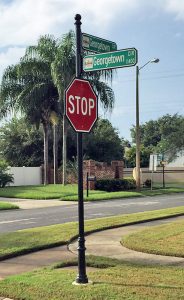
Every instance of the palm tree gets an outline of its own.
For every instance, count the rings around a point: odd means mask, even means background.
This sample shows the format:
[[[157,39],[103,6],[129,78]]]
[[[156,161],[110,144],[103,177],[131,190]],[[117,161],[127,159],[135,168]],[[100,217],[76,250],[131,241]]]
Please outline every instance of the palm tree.
[[[68,32],[70,33],[64,35],[61,41],[58,45],[57,53],[54,60],[51,65],[52,74],[53,80],[58,90],[60,102],[62,103],[63,110],[63,184],[66,184],[66,149],[67,131],[67,127],[66,118],[64,112],[64,91],[75,76],[75,35],[73,31]],[[114,99],[115,101],[113,90],[109,86],[105,80],[112,79],[112,71],[107,71],[103,72],[93,72],[86,74],[82,76],[90,81],[105,110],[112,110],[114,103]],[[104,79],[101,82],[100,78]]]
[[[58,47],[56,55],[54,60],[51,65],[52,77],[55,84],[58,90],[60,102],[61,104],[61,110],[63,117],[63,153],[62,157],[63,165],[63,185],[67,184],[66,183],[66,156],[67,126],[67,122],[64,111],[64,91],[69,84],[72,78],[75,74],[75,52],[74,43],[75,37],[73,31],[70,31],[68,34],[64,35],[60,42],[58,43]]]
[[[19,64],[7,68],[3,75],[1,87],[1,102],[3,103],[3,107],[6,107],[6,111],[12,108],[24,114],[29,122],[38,126],[42,124],[44,135],[44,184],[48,184],[48,135],[50,123],[51,111],[58,111],[58,92],[52,80],[50,68],[50,53],[48,50],[48,56],[43,58],[37,51],[36,47],[28,47],[25,55],[21,60]],[[50,37],[46,36],[41,38],[38,43],[38,48],[40,51],[44,48],[46,43],[53,47],[51,52],[53,52],[54,44],[54,40]],[[35,53],[34,57],[30,57],[31,52]]]
[[[55,40],[54,37],[46,35],[40,38],[37,45],[28,47],[24,56],[18,65],[8,67],[5,71],[3,76],[1,88],[1,115],[12,109],[20,111],[24,114],[31,123],[37,125],[42,124],[44,133],[44,184],[48,184],[48,132],[53,111],[57,114],[61,113],[63,116],[63,160],[64,170],[63,174],[64,184],[66,181],[65,177],[66,163],[66,142],[67,130],[64,113],[64,91],[72,79],[75,75],[75,34],[71,31],[60,40]],[[93,72],[84,75],[84,78],[90,79],[92,85],[100,99],[104,109],[113,109],[114,95],[113,91],[106,82],[105,79],[112,78],[112,72]]]

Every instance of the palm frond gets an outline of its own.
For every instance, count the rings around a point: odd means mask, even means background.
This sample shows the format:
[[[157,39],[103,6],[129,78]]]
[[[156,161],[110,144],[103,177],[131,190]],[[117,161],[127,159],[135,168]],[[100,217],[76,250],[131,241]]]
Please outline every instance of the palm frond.
[[[102,106],[106,111],[110,111],[111,112],[114,106],[115,98],[115,97],[114,93],[111,87],[106,83],[105,82],[93,79],[93,80],[90,81],[97,95],[100,99]]]
[[[34,58],[38,60],[41,60],[45,62],[49,62],[51,63],[54,59],[55,54],[57,50],[57,41],[54,37],[53,35],[45,35],[40,37],[36,46],[31,46],[27,47],[25,55],[21,60],[28,61]]]

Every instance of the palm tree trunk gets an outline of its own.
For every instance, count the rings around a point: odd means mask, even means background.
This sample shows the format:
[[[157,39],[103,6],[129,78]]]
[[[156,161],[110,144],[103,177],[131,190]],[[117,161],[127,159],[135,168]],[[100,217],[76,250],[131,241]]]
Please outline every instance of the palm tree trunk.
[[[47,185],[48,183],[48,125],[47,123],[43,123],[44,139],[44,185]]]
[[[65,114],[64,116],[63,114],[63,179],[62,181],[63,185],[66,185],[67,181],[66,174],[66,147],[67,133],[66,118]]]
[[[58,183],[58,127],[57,125],[53,125],[53,148],[54,164],[54,184]]]

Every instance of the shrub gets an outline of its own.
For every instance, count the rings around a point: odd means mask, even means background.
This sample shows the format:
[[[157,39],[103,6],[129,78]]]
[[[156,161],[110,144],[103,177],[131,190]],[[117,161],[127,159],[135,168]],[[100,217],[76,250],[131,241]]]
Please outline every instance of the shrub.
[[[151,187],[151,181],[152,180],[148,179],[144,182],[144,186],[147,187]]]
[[[14,181],[13,178],[12,174],[9,174],[8,171],[8,167],[6,162],[4,161],[0,161],[0,187],[5,187],[8,183],[12,183]]]
[[[126,179],[105,179],[97,180],[95,184],[95,188],[98,190],[102,190],[104,191],[111,192],[127,190],[131,190],[136,188],[136,184],[134,179],[132,178],[128,178]]]

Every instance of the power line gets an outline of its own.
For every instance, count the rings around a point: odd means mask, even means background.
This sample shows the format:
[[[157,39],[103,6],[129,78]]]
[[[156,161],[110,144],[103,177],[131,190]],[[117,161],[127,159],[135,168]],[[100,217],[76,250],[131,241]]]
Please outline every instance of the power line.
[[[141,81],[150,80],[164,79],[173,78],[184,77],[184,73],[182,73],[180,74],[167,75],[163,76],[147,77],[144,77],[140,76],[140,79]],[[135,80],[132,76],[131,78],[133,79],[114,80],[117,82],[134,82]]]

